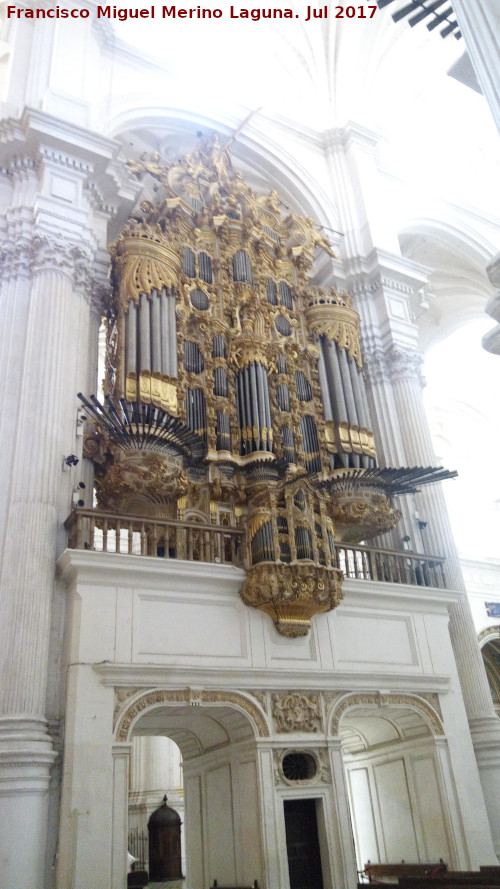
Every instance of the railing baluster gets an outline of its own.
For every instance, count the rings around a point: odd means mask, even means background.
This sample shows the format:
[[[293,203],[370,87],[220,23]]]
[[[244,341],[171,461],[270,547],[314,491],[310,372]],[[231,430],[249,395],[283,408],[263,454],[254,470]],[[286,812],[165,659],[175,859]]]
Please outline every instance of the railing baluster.
[[[78,508],[66,520],[65,525],[68,535],[68,548],[96,550],[102,534],[102,552],[109,552],[109,533],[113,531],[116,552],[137,553],[140,548],[140,555],[157,555],[159,544],[164,545],[164,557],[169,558],[213,562],[217,559],[223,564],[248,566],[248,539],[242,527],[219,526],[208,522],[196,524],[172,520],[146,520],[142,517],[122,516],[98,510]],[[342,570],[346,578],[446,588],[446,582],[443,557],[417,553],[343,544],[336,544],[332,565]],[[122,529],[124,533],[123,547],[121,539]]]
[[[156,557],[158,554],[158,525],[154,522],[151,527],[151,550],[149,554]]]

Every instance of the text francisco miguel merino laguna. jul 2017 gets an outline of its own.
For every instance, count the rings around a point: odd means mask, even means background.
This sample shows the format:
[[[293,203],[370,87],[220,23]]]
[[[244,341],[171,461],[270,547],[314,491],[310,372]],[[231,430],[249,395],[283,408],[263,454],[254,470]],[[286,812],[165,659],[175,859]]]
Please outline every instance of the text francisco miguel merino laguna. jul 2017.
[[[114,6],[98,6],[92,9],[76,7],[72,8],[59,6],[53,7],[23,7],[9,4],[6,8],[7,18],[47,19],[86,19],[92,17],[123,20],[144,18],[183,19],[221,19],[221,18],[257,20],[275,18],[302,18],[306,21],[326,18],[330,17],[335,18],[372,18],[377,10],[377,5],[362,5],[356,6],[332,6],[329,11],[328,5],[320,7],[305,6],[303,16],[289,8],[246,8],[231,6],[226,9],[197,7],[191,8],[183,8],[176,5],[140,8],[125,8]]]

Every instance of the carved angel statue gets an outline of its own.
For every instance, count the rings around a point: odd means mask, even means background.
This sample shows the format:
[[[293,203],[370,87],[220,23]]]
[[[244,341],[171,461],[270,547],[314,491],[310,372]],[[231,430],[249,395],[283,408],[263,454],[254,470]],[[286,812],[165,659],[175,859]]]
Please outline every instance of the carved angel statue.
[[[136,175],[140,175],[148,172],[156,178],[160,179],[165,176],[166,171],[164,167],[160,165],[160,156],[159,152],[155,151],[151,153],[150,160],[147,160],[147,152],[143,153],[138,161],[131,160],[127,160],[126,164],[129,168],[130,172]]]
[[[314,248],[319,248],[325,251],[330,257],[337,259],[339,258],[332,248],[330,242],[325,234],[315,228],[313,217],[308,217],[306,220],[309,230],[309,238],[307,246]]]
[[[285,223],[288,229],[291,245],[302,246],[311,251],[313,251],[317,248],[324,250],[330,257],[338,259],[328,239],[324,233],[318,229],[312,217],[304,218],[291,213],[286,219]]]
[[[207,159],[212,165],[217,175],[220,184],[225,185],[230,181],[231,158],[229,146],[233,140],[232,139],[224,145],[221,144],[218,135],[215,134],[210,145],[209,142],[207,153]]]

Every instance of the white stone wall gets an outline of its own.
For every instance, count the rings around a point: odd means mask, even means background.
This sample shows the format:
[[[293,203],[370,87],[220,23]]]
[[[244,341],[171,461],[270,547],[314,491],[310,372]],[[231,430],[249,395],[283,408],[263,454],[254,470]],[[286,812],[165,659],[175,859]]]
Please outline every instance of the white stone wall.
[[[448,607],[461,593],[346,580],[344,602],[332,613],[315,617],[310,635],[295,641],[279,635],[268,617],[243,605],[237,592],[244,575],[236,568],[81,551],[67,551],[58,563],[69,585],[70,627],[68,715],[58,889],[79,889],[100,873],[109,873],[110,885],[118,889],[126,832],[121,822],[120,793],[125,811],[128,785],[113,779],[113,707],[123,712],[127,697],[154,688],[173,696],[171,716],[162,710],[147,727],[160,726],[182,745],[182,732],[201,725],[220,695],[242,694],[255,703],[269,732],[253,742],[244,728],[230,728],[227,713],[209,744],[215,751],[185,759],[187,872],[189,889],[202,889],[208,878],[245,881],[259,878],[266,885],[288,889],[282,800],[299,795],[323,799],[325,878],[328,886],[355,885],[355,869],[348,817],[347,786],[339,746],[331,749],[331,757],[312,784],[294,788],[278,775],[276,756],[287,749],[313,749],[321,759],[333,740],[340,744],[328,715],[341,695],[354,694],[353,707],[373,706],[372,716],[406,711],[410,695],[439,708],[444,732],[419,744],[398,754],[371,756],[369,766],[380,798],[382,788],[395,786],[394,769],[401,789],[411,771],[413,786],[405,804],[414,834],[405,841],[409,857],[432,858],[439,851],[456,867],[476,867],[495,858],[448,630]],[[319,707],[309,723],[281,724],[274,700],[294,691]],[[378,854],[392,856],[400,844],[399,827],[386,791],[386,810],[377,816],[386,840]],[[175,694],[187,690],[194,706],[174,705]],[[426,832],[424,812],[436,822],[435,843]],[[103,824],[108,835],[115,836],[112,853],[103,840]],[[364,837],[359,842],[361,857],[371,848]],[[227,731],[234,733],[229,746],[223,740]],[[89,756],[100,765],[89,772]],[[76,824],[74,811],[87,813]]]

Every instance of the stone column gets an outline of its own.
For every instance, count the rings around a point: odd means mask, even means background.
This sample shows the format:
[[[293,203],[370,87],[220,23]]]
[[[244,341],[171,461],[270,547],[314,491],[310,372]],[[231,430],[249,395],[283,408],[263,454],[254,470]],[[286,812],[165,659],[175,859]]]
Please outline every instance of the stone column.
[[[54,122],[40,112],[27,111],[18,122],[4,121],[4,159],[8,174],[0,193],[2,303],[0,307],[0,366],[5,390],[0,417],[0,446],[2,498],[0,537],[0,888],[10,889],[51,886],[54,846],[46,853],[50,775],[56,756],[48,726],[57,733],[63,710],[62,665],[64,602],[57,588],[55,561],[66,542],[63,524],[72,507],[72,489],[79,477],[63,460],[76,452],[77,391],[89,385],[89,344],[98,318],[93,300],[93,281],[107,268],[105,221],[112,209],[92,206],[95,193],[85,191],[89,179],[96,185],[92,158],[99,158],[101,177],[118,150],[114,143],[86,134],[86,146],[81,150],[82,132],[67,126],[56,150],[52,146]],[[49,821],[54,835],[57,815]]]
[[[500,131],[500,9],[498,5],[490,0],[453,0],[453,8],[467,47],[468,53],[485,97],[488,103],[497,126]]]
[[[446,556],[445,569],[448,587],[461,592],[456,601],[450,608],[450,633],[472,739],[484,792],[496,853],[500,855],[500,829],[498,819],[498,804],[492,804],[500,795],[500,721],[495,712],[462,575],[458,556],[451,531],[446,504],[441,483],[423,488],[416,499],[421,520],[428,522],[424,533],[428,535],[427,551]],[[394,348],[388,355],[389,372],[392,382],[401,430],[411,465],[436,465],[422,397],[421,358],[417,353],[404,352]]]
[[[0,733],[4,766],[16,767],[26,794],[18,799],[16,808],[21,836],[26,834],[26,819],[31,820],[35,803],[27,801],[34,791],[29,787],[36,769],[37,801],[39,807],[46,804],[49,768],[55,757],[47,730],[45,714],[48,656],[52,598],[54,586],[59,490],[64,487],[63,456],[72,440],[68,430],[60,423],[69,399],[73,403],[72,379],[68,377],[69,357],[76,352],[74,313],[73,278],[75,261],[91,259],[79,248],[36,238],[32,243],[35,269],[27,314],[20,322],[25,325],[25,347],[18,399],[17,422],[13,431],[16,444],[12,461],[0,582],[3,592],[0,610]],[[16,855],[6,854],[3,864],[3,878],[11,889],[28,881],[39,885],[40,873],[31,872],[30,863],[37,871],[45,846],[44,828],[33,824],[33,843],[40,847],[37,853],[20,870]],[[4,817],[0,818],[5,830],[12,830],[13,796],[7,793],[8,782],[0,799]],[[13,836],[8,847],[15,853],[16,843]]]

